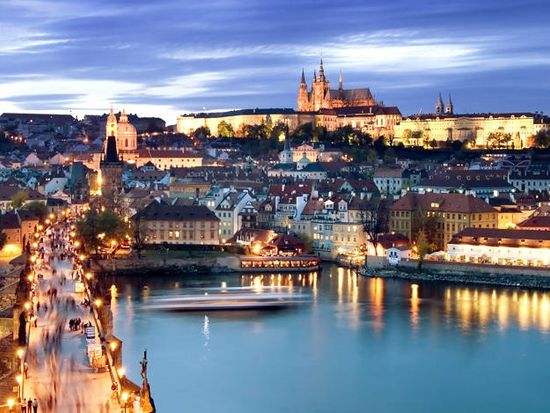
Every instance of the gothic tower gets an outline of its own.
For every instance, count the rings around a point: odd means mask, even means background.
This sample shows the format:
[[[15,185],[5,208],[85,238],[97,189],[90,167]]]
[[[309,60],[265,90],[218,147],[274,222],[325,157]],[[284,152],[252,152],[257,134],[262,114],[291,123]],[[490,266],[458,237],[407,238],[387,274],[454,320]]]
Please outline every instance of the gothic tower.
[[[317,111],[323,108],[330,108],[330,84],[324,73],[323,60],[322,62],[322,58],[320,62],[319,74],[315,76],[315,80],[312,86],[312,98],[313,110]]]
[[[448,99],[446,106],[445,107],[445,114],[449,114],[452,115],[454,111],[453,105],[450,93]]]
[[[114,206],[116,197],[122,191],[122,183],[123,163],[119,158],[117,148],[116,140],[115,136],[108,136],[104,160],[101,161],[100,165],[102,180],[102,194],[109,204],[109,205]]]
[[[310,111],[309,92],[308,94],[307,85],[305,79],[304,70],[302,70],[302,72],[300,84],[298,94],[298,111]]]
[[[442,99],[441,94],[439,94],[438,100],[437,100],[435,108],[435,114],[439,115],[443,114],[444,108],[443,100]]]

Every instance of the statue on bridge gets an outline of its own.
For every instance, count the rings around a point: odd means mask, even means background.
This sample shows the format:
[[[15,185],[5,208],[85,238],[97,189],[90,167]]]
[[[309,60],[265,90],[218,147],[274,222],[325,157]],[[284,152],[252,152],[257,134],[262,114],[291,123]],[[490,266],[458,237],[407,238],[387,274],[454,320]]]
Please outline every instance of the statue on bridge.
[[[142,386],[140,396],[140,402],[141,408],[144,413],[155,413],[156,411],[153,398],[151,396],[150,388],[147,377],[147,363],[148,365],[147,356],[147,350],[144,350],[143,360],[140,362],[141,366]]]

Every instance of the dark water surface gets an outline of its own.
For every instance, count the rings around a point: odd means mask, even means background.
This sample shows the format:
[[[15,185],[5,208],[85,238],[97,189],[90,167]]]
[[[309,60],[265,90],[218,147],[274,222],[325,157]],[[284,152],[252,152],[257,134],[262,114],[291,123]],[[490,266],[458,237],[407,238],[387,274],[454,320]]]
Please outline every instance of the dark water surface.
[[[150,381],[159,412],[240,412],[537,412],[550,411],[550,296],[549,292],[504,288],[478,287],[364,278],[351,271],[327,265],[319,275],[274,277],[228,276],[204,277],[194,276],[117,279],[118,297],[113,303],[115,332],[123,341],[125,367],[130,378],[140,383],[139,362],[143,349],[148,348]],[[193,314],[154,312],[142,308],[153,297],[180,294],[190,287],[219,287],[223,281],[229,286],[255,285],[292,285],[294,290],[311,294],[311,302],[301,307],[272,312],[262,312]]]

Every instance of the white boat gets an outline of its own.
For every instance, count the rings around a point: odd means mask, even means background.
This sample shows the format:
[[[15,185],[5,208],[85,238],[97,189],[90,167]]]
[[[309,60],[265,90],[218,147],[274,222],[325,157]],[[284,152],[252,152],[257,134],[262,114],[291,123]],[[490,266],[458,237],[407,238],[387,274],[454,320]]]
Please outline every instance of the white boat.
[[[200,290],[192,290],[198,292],[195,294],[187,294],[168,297],[152,298],[149,304],[145,307],[152,310],[177,311],[215,311],[275,309],[288,307],[298,305],[308,301],[309,295],[292,292],[289,288],[253,287],[234,287],[232,288],[212,288]]]

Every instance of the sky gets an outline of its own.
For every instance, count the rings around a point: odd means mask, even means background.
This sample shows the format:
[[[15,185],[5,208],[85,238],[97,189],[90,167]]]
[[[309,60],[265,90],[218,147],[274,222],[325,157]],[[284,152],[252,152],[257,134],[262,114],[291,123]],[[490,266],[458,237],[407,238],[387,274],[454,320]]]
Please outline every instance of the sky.
[[[107,112],[111,107],[144,116],[160,116],[172,125],[180,113],[262,107],[296,107],[296,97],[301,71],[305,69],[308,86],[322,56],[326,74],[335,88],[342,70],[345,88],[369,87],[377,99],[400,109],[403,114],[431,112],[439,93],[452,96],[456,112],[550,111],[550,0],[437,0],[270,0],[0,0],[0,113],[13,111],[67,113],[79,116]]]

